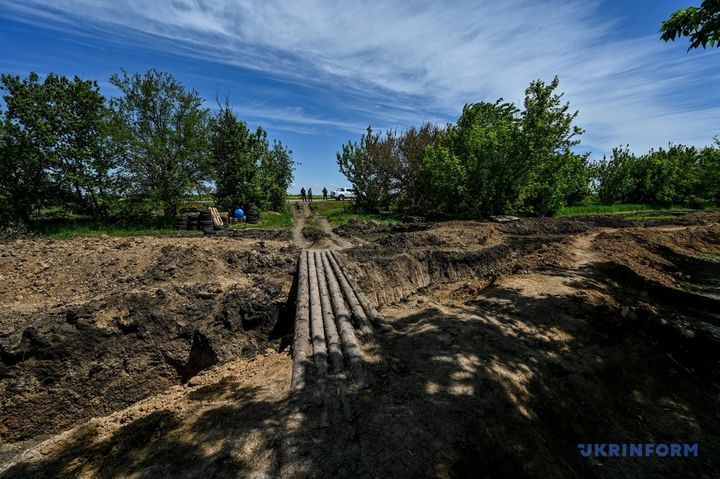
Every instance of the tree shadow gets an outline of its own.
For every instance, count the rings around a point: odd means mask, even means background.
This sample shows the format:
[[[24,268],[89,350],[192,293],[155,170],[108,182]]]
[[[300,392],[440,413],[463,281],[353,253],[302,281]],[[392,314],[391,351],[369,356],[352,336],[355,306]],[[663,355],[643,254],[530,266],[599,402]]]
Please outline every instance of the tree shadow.
[[[471,301],[446,312],[431,308],[394,321],[395,332],[382,339],[382,349],[393,352],[382,371],[375,371],[378,381],[370,395],[358,397],[363,414],[358,423],[366,474],[381,477],[450,476],[463,477],[641,477],[709,476],[720,464],[720,409],[716,386],[678,364],[655,337],[609,308],[585,303],[581,297],[549,294],[540,298],[526,296],[516,289],[495,286],[485,291],[479,301]],[[576,444],[590,442],[677,442],[700,443],[700,458],[582,458]],[[573,287],[598,280],[590,273]]]

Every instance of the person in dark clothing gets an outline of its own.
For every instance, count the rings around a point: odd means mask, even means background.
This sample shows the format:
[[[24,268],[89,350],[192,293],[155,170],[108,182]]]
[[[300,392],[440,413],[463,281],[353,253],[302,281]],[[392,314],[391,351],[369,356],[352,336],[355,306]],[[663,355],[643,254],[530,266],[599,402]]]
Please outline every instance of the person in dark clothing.
[[[327,196],[328,192],[325,186],[322,191],[323,197],[323,201],[327,201]]]
[[[310,187],[307,192],[308,197],[308,201],[311,202],[312,202],[312,190]]]
[[[306,192],[305,188],[303,186],[300,191],[301,197],[303,202],[307,201]]]

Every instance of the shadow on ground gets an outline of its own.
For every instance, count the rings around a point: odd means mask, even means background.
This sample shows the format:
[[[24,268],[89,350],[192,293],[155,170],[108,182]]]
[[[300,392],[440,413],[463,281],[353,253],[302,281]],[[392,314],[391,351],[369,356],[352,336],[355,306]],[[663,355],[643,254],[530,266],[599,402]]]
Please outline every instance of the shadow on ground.
[[[694,369],[691,349],[677,358],[667,344],[684,341],[678,335],[659,333],[646,318],[624,318],[616,308],[591,302],[581,294],[527,296],[519,289],[493,285],[466,301],[448,307],[426,306],[392,319],[393,331],[380,338],[382,361],[372,367],[373,387],[368,391],[350,392],[357,420],[320,427],[319,410],[309,397],[299,402],[262,400],[259,391],[227,380],[192,391],[187,397],[204,409],[190,420],[171,410],[158,410],[103,437],[91,426],[74,429],[45,459],[21,463],[0,474],[0,478],[93,476],[110,478],[123,477],[338,477],[713,477],[720,468],[720,390],[716,384],[717,356],[703,356],[704,361],[714,361],[705,372]],[[698,458],[582,458],[577,443],[699,443]],[[602,280],[594,274],[608,265],[591,265],[568,280],[575,291],[596,289]],[[605,282],[621,297],[633,295]],[[545,273],[549,276],[565,274],[560,270]]]

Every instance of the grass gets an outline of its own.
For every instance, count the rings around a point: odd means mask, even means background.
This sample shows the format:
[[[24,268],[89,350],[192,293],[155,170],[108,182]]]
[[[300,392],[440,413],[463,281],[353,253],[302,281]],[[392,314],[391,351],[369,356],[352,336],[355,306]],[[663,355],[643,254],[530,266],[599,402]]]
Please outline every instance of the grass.
[[[333,227],[341,226],[352,220],[361,221],[374,221],[391,224],[400,222],[399,218],[394,214],[378,214],[360,213],[352,211],[353,202],[349,201],[342,201],[330,200],[328,201],[314,201],[311,205],[311,209],[318,214],[326,217]]]
[[[238,223],[230,226],[229,230],[261,229],[290,229],[293,225],[293,217],[288,204],[286,204],[284,211],[279,213],[273,212],[261,212],[257,224]]]
[[[98,221],[90,218],[74,215],[67,215],[62,217],[48,218],[37,218],[31,221],[30,230],[37,235],[51,239],[69,239],[79,237],[96,237],[104,235],[115,237],[144,236],[170,235],[187,234],[192,232],[184,230],[177,230],[172,227],[173,220],[168,221],[163,218],[159,218],[147,224],[123,224],[117,221]],[[282,213],[268,212],[261,212],[258,223],[254,225],[243,223],[233,225],[229,228],[233,230],[254,229],[287,229],[292,228],[292,213],[287,205]],[[197,231],[198,236],[201,231]]]
[[[168,227],[164,221],[159,221],[155,224],[143,225],[127,225],[116,223],[99,221],[88,218],[58,218],[54,219],[40,219],[31,221],[30,230],[37,235],[51,239],[69,239],[77,237],[95,237],[104,235],[116,237],[155,235],[168,235],[177,234],[178,230]]]
[[[660,207],[646,204],[605,204],[591,203],[593,204],[570,206],[564,207],[560,209],[556,216],[560,217],[567,216],[599,215],[633,213],[637,212],[674,211],[678,212],[685,211],[690,211],[693,209],[684,206],[672,205],[664,207]]]
[[[672,219],[676,216],[672,215],[652,214],[633,214],[635,215],[626,216],[625,219],[636,221],[662,220],[668,219]]]

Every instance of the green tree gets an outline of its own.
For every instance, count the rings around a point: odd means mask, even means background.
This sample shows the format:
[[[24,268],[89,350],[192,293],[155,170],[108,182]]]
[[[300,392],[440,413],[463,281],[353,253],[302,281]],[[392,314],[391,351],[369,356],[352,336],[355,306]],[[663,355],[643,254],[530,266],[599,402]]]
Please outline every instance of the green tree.
[[[357,198],[356,203],[360,209],[368,211],[375,211],[382,207],[387,207],[390,203],[396,188],[396,183],[394,175],[396,158],[394,157],[395,137],[390,131],[384,136],[368,127],[366,134],[362,135],[359,143],[350,141],[342,146],[342,151],[337,153],[336,157],[340,172],[350,181],[356,191]]]
[[[690,7],[676,11],[666,20],[662,22],[660,31],[662,40],[669,42],[681,37],[689,37],[690,41],[688,51],[702,46],[704,49],[708,44],[712,47],[720,47],[720,0],[703,0],[700,7]]]
[[[267,134],[260,128],[253,134],[244,122],[239,120],[226,102],[211,122],[211,147],[213,162],[214,179],[216,187],[215,194],[219,206],[228,209],[252,203],[262,203],[264,193],[260,175],[260,163],[267,155],[268,149]]]
[[[516,161],[523,174],[519,182],[521,186],[516,206],[518,210],[541,215],[552,214],[564,205],[573,192],[577,190],[578,184],[589,181],[587,165],[587,155],[579,156],[572,152],[572,148],[580,143],[579,136],[585,132],[579,127],[573,124],[579,112],[571,112],[569,102],[562,103],[563,94],[554,93],[560,82],[556,76],[548,85],[539,80],[532,82],[526,91],[523,111],[521,115],[521,141],[522,151]]]
[[[617,202],[630,202],[635,198],[637,186],[636,172],[637,166],[637,157],[630,151],[628,146],[618,148],[613,148],[610,158],[604,157],[598,165],[598,197],[601,202],[605,204],[611,204]]]
[[[110,81],[123,95],[112,100],[111,106],[124,123],[127,133],[121,137],[125,143],[126,156],[123,167],[130,189],[129,193],[149,207],[163,209],[165,216],[174,215],[181,200],[191,193],[204,190],[204,182],[211,177],[211,166],[208,139],[209,110],[202,107],[203,101],[195,90],[189,91],[169,73],[160,72],[154,69],[142,74],[130,75],[126,72],[112,75]]]
[[[400,134],[395,142],[394,163],[395,171],[393,175],[396,179],[402,205],[412,210],[417,210],[427,206],[427,196],[423,185],[427,185],[427,179],[422,176],[426,169],[423,164],[426,150],[431,147],[439,146],[445,141],[446,131],[431,123],[424,123],[418,128],[412,127]]]
[[[272,147],[267,150],[262,158],[259,171],[260,183],[262,187],[263,197],[261,205],[274,211],[283,211],[287,200],[287,191],[293,179],[293,175],[294,163],[292,159],[292,152],[284,146],[281,142],[275,141]]]
[[[26,222],[32,213],[42,206],[60,205],[80,213],[101,216],[104,212],[104,193],[116,166],[115,159],[106,153],[103,144],[109,119],[108,112],[96,82],[50,74],[41,81],[39,75],[32,73],[26,79],[8,75],[1,76],[2,89],[8,93],[4,97],[7,109],[4,115],[5,158],[2,168],[6,191],[12,202],[12,215]]]
[[[523,172],[518,162],[519,158],[518,151],[520,134],[517,107],[500,99],[494,103],[484,102],[466,105],[456,125],[448,129],[452,153],[459,159],[463,167],[467,183],[464,189],[467,200],[463,203],[455,206],[475,215],[489,215],[507,212],[517,197],[519,184]]]
[[[672,145],[666,149],[651,150],[645,155],[637,156],[630,152],[627,147],[614,149],[610,159],[604,159],[599,166],[599,199],[605,203],[621,202],[644,203],[659,205],[682,204],[691,204],[704,199],[713,199],[712,187],[713,165],[716,160],[712,147],[699,152],[696,148],[679,145]]]
[[[429,146],[425,151],[421,166],[423,173],[420,185],[422,192],[427,196],[430,211],[454,213],[460,211],[466,203],[467,174],[464,166],[456,156],[447,148],[443,146]]]
[[[716,138],[713,146],[703,148],[699,153],[699,178],[695,195],[700,198],[712,201],[720,205],[720,138]]]

